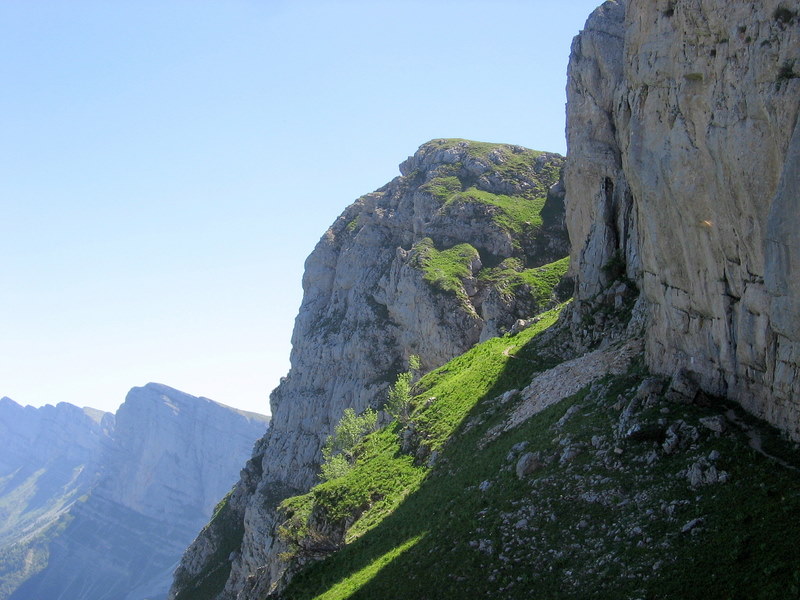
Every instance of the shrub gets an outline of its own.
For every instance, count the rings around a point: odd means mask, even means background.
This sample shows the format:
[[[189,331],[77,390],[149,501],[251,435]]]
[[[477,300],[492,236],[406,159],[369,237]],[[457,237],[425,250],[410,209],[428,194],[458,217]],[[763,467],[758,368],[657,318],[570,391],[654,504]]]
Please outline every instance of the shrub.
[[[412,376],[411,372],[405,372],[399,374],[394,384],[389,388],[387,402],[385,408],[387,413],[399,421],[403,424],[407,424],[410,420],[412,393],[411,395],[412,385]]]
[[[355,461],[355,450],[359,443],[370,433],[376,430],[377,422],[377,412],[369,408],[359,415],[356,414],[353,408],[346,408],[332,435],[328,436],[322,451],[323,461],[320,478],[325,481],[344,475],[351,469]]]
[[[398,375],[394,384],[389,388],[385,408],[387,413],[402,424],[406,425],[411,421],[412,402],[414,383],[418,377],[421,366],[419,356],[415,355],[411,355],[408,360],[409,366],[409,370]]]

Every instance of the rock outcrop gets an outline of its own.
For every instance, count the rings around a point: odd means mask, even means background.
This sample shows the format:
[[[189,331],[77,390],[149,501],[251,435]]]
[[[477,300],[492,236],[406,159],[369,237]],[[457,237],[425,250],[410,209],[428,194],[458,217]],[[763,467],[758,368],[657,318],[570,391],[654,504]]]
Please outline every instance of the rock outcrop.
[[[77,600],[165,598],[172,579],[172,572],[182,552],[209,519],[216,504],[230,489],[242,464],[266,426],[266,417],[238,411],[204,398],[196,398],[157,383],[131,390],[116,415],[78,408],[64,403],[40,408],[22,407],[7,399],[0,400],[0,465],[0,504],[3,508],[0,544],[4,582],[14,582],[0,593],[0,597],[21,600],[62,597]]]
[[[648,365],[656,372],[669,375],[681,370],[689,372],[705,392],[733,399],[800,440],[800,297],[798,293],[800,166],[800,4],[783,0],[662,0],[650,2],[608,1],[595,11],[573,44],[568,83],[568,161],[565,173],[567,215],[578,303],[590,304],[620,269],[637,284],[649,306],[646,352]]]
[[[258,445],[226,507],[224,523],[213,522],[187,552],[177,573],[171,598],[261,598],[280,577],[285,565],[277,558],[283,549],[275,534],[275,508],[282,499],[304,491],[317,481],[321,447],[346,408],[362,409],[382,406],[388,384],[405,367],[409,354],[419,355],[424,370],[436,367],[481,340],[509,329],[517,319],[529,316],[553,302],[553,284],[536,279],[545,272],[560,278],[559,266],[542,267],[568,254],[563,218],[563,189],[558,184],[563,157],[513,146],[454,140],[433,140],[422,147],[400,166],[402,176],[349,206],[325,234],[305,263],[304,296],[292,338],[291,370],[271,396],[272,420],[269,432]],[[222,570],[229,574],[223,590],[207,584],[209,574]],[[243,539],[231,555],[222,551],[238,534],[234,522],[241,523]]]

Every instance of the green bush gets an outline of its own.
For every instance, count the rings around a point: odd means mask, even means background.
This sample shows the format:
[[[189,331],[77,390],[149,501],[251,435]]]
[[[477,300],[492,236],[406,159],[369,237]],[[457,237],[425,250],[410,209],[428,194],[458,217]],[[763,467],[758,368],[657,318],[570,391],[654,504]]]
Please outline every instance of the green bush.
[[[406,425],[411,421],[412,401],[414,386],[414,381],[421,367],[420,358],[416,355],[409,356],[409,370],[398,375],[394,384],[389,388],[385,408],[387,413],[402,424]]]
[[[359,443],[370,433],[376,430],[377,422],[377,412],[369,408],[359,415],[356,414],[353,408],[346,408],[332,435],[328,437],[322,450],[323,460],[320,477],[324,481],[343,476],[351,469],[355,461],[354,452]]]

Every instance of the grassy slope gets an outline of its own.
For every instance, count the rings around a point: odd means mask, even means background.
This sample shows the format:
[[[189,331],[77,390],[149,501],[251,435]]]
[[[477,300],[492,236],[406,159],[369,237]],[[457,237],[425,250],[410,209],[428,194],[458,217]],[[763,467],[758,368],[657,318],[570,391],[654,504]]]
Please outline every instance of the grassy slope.
[[[415,422],[423,451],[402,452],[396,424],[376,434],[365,446],[359,466],[347,476],[294,501],[340,522],[351,513],[345,547],[300,572],[281,596],[286,599],[339,598],[759,598],[793,597],[800,593],[800,565],[793,546],[800,533],[800,474],[750,449],[746,433],[732,425],[721,435],[701,425],[699,419],[731,408],[712,402],[707,406],[669,404],[659,397],[636,411],[625,411],[646,373],[639,365],[624,376],[603,379],[483,446],[484,433],[504,419],[517,401],[500,402],[498,398],[505,390],[522,387],[534,372],[551,365],[537,346],[537,334],[556,317],[552,313],[518,336],[491,339],[423,378]],[[758,428],[769,450],[800,466],[797,450],[782,442],[773,430],[740,413],[740,418]],[[698,462],[728,473],[728,482],[691,486],[686,471]],[[523,444],[540,454],[545,467],[521,480],[513,472]],[[682,419],[689,433],[681,449],[667,454],[662,446],[666,428]],[[628,412],[641,427],[637,436],[618,438],[619,420]],[[431,469],[425,457],[438,450],[438,457]]]

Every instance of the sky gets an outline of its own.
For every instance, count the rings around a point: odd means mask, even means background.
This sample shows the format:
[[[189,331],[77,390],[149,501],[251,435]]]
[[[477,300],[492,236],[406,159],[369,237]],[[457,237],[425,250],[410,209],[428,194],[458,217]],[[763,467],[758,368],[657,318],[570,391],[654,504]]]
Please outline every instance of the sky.
[[[269,413],[268,394],[288,371],[292,325],[301,301],[303,263],[321,236],[348,204],[399,175],[398,165],[427,140],[449,137],[511,143],[564,154],[564,88],[571,41],[600,0],[394,0],[231,0],[221,1],[187,0],[1,0],[0,13],[0,395],[34,406],[63,402],[115,411],[130,388],[153,381],[246,410]]]

